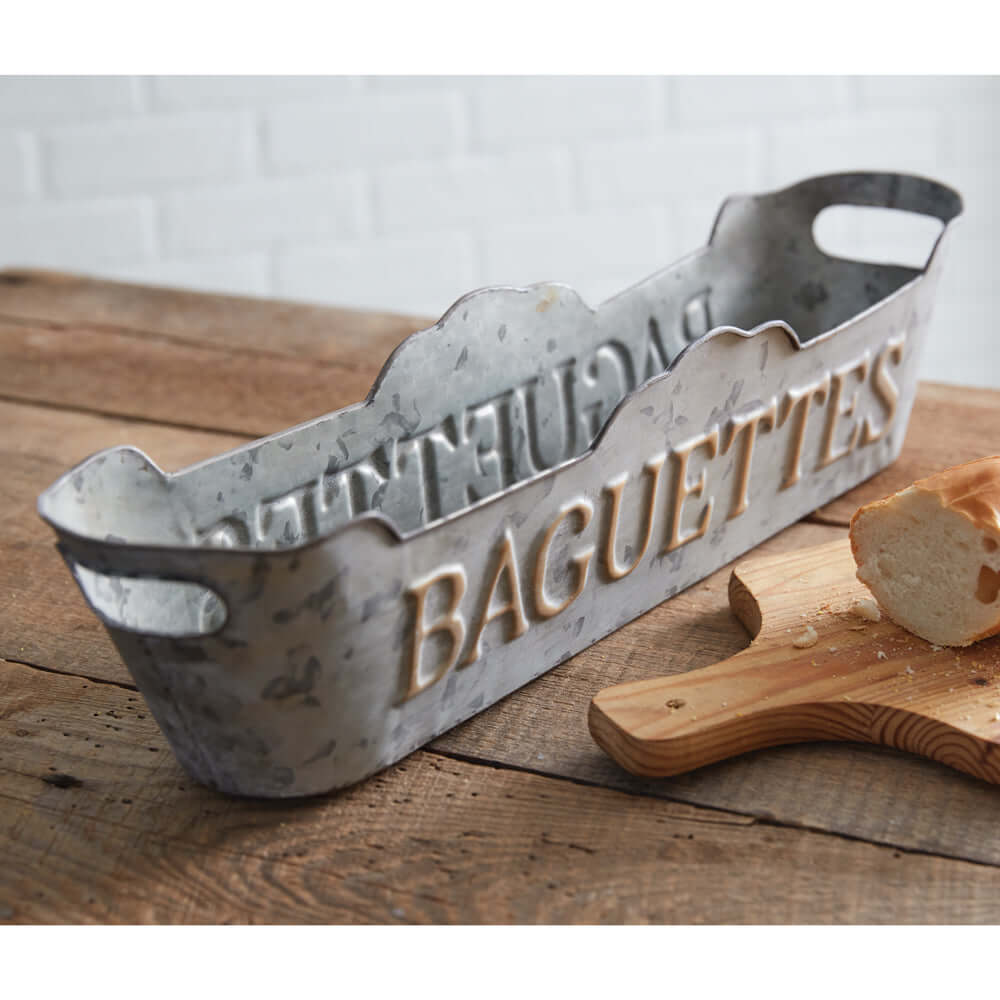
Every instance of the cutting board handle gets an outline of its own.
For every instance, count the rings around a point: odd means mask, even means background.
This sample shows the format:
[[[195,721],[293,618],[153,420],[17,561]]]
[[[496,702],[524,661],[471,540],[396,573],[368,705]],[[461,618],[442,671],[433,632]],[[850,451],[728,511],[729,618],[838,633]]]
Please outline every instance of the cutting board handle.
[[[886,620],[874,623],[860,616],[855,605],[870,596],[858,580],[847,540],[737,565],[729,584],[730,607],[755,638],[748,648],[724,661],[691,672],[618,685],[599,692],[591,702],[588,720],[593,739],[629,772],[648,777],[672,776],[745,752],[783,744],[819,740],[852,740],[884,745],[918,753],[992,782],[1000,782],[1000,643],[995,638],[964,650],[938,649]]]

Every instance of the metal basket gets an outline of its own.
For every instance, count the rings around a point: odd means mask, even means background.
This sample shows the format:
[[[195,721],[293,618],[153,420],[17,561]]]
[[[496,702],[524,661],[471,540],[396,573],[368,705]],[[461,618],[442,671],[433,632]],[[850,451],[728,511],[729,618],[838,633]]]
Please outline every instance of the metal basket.
[[[962,207],[956,192],[930,180],[896,174],[856,173],[814,178],[773,194],[729,198],[718,215],[709,245],[591,310],[571,288],[555,284],[479,290],[461,298],[435,326],[411,336],[392,354],[365,401],[169,475],[133,447],[112,448],[86,460],[41,494],[38,507],[87,600],[105,625],[178,758],[195,778],[231,794],[276,797],[307,795],[351,784],[394,762],[888,465],[902,446],[944,247]],[[831,258],[816,247],[811,230],[818,211],[835,204],[882,206],[932,215],[946,224],[924,269]]]

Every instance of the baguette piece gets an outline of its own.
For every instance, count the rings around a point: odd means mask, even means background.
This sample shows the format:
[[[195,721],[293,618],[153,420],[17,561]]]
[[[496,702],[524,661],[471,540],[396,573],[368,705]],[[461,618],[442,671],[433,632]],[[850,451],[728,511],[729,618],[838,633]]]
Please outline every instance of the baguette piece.
[[[884,611],[898,624],[931,643],[943,646],[964,646],[1000,632],[1000,455],[956,466],[916,482],[896,494],[861,507],[850,521],[850,540],[859,578],[871,591]]]

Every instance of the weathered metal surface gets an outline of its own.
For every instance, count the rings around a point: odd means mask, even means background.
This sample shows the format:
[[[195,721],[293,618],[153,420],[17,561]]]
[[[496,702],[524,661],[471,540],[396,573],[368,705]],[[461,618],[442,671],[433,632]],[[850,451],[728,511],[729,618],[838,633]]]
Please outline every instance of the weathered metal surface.
[[[486,289],[461,298],[434,327],[411,336],[390,358],[366,401],[168,476],[135,448],[115,448],[91,457],[46,490],[38,504],[83,592],[106,627],[181,762],[196,778],[229,793],[279,797],[311,794],[350,784],[397,760],[888,465],[902,446],[942,254],[962,205],[957,193],[932,181],[903,175],[864,173],[819,177],[775,193],[727,200],[706,247],[592,310],[565,285]],[[829,258],[812,241],[812,221],[832,204],[874,205],[932,214],[946,225],[923,270]]]

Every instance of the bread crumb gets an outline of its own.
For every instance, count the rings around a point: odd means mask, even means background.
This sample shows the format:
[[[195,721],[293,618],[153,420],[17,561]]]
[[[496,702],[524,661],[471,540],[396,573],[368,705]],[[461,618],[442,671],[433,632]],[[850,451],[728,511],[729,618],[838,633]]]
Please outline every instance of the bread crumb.
[[[908,675],[912,676],[914,673],[912,666],[908,665],[905,668],[904,672]]]
[[[807,648],[815,645],[818,640],[818,636],[815,630],[811,625],[807,625],[804,631],[793,640],[793,647],[802,649]]]
[[[882,660],[887,660],[888,658],[886,653],[881,650],[877,650],[876,655],[877,659]]]
[[[860,598],[852,606],[851,610],[854,614],[871,622],[877,622],[881,620],[881,613],[875,601],[869,598]]]
[[[940,651],[945,647],[932,643],[931,645],[931,649],[936,652]]]
[[[829,652],[835,652],[837,651],[837,647],[835,646],[831,646],[827,648]]]

